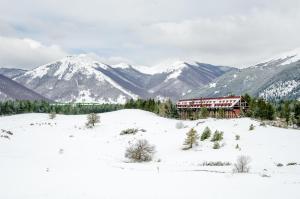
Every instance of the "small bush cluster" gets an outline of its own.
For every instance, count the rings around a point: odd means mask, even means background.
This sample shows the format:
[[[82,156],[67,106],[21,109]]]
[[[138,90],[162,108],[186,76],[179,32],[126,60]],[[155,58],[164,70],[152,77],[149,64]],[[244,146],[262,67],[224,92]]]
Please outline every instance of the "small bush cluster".
[[[262,122],[261,121],[260,126],[266,127],[266,122]]]
[[[235,135],[235,140],[240,140],[240,135]]]
[[[121,130],[123,131],[119,134],[121,135],[134,134],[138,132],[139,130],[135,128],[127,128],[129,129]]]
[[[200,141],[203,141],[207,139],[211,136],[211,131],[209,127],[206,127],[203,132],[200,139],[202,140]]]
[[[285,165],[287,166],[293,166],[298,164],[295,162],[290,162]]]
[[[212,138],[211,141],[214,142],[223,140],[223,132],[221,131],[216,130],[214,133]]]
[[[232,164],[229,162],[215,161],[212,161],[208,162],[204,162],[200,165],[205,166],[229,166]]]
[[[138,140],[136,143],[132,145],[127,148],[125,153],[125,157],[135,162],[140,162],[151,161],[155,152],[155,146],[150,144],[149,143],[147,140],[141,139],[143,140]]]
[[[285,166],[281,163],[279,163],[275,166],[280,167]]]
[[[254,130],[255,127],[252,123],[249,128],[250,131]]]
[[[214,149],[219,149],[221,147],[218,141],[216,141],[215,143],[214,141],[213,148]]]

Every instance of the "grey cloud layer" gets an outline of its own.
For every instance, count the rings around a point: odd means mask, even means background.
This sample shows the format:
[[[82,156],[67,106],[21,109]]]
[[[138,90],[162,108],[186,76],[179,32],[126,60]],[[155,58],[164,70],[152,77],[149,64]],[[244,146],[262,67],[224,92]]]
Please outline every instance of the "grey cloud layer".
[[[129,60],[133,64],[152,65],[167,59],[194,59],[199,61],[225,65],[242,66],[249,65],[283,51],[291,50],[300,46],[300,13],[300,2],[296,0],[277,1],[263,0],[242,1],[238,0],[214,0],[210,1],[194,0],[155,0],[151,1],[141,0],[124,0],[98,1],[94,0],[80,1],[35,1],[31,0],[25,1],[12,0],[8,1],[0,0],[0,66],[14,66],[30,68],[68,54],[87,53],[93,53],[106,60]],[[32,48],[22,38],[28,38],[40,42],[40,50]]]

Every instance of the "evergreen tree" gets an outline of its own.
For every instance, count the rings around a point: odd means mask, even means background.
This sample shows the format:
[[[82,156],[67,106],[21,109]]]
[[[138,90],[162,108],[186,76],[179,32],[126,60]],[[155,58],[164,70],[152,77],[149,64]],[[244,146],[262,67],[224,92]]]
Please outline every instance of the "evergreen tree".
[[[211,131],[209,127],[206,127],[203,132],[201,136],[201,141],[203,141],[207,139],[211,136]]]
[[[193,147],[194,144],[197,144],[197,140],[199,139],[199,135],[198,135],[196,130],[193,128],[186,134],[187,136],[185,140],[184,145],[186,145],[187,148],[184,149],[189,149]]]

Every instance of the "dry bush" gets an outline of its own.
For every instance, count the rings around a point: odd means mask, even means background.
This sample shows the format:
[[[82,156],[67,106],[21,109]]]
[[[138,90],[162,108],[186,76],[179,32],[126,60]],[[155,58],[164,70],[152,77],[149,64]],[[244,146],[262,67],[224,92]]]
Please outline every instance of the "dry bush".
[[[90,113],[89,115],[88,113],[86,126],[89,128],[90,128],[94,127],[96,123],[100,123],[100,116],[94,113]]]
[[[134,128],[127,128],[129,129],[122,130],[122,133],[121,131],[120,135],[135,134],[139,131],[138,129]]]
[[[139,140],[134,144],[130,146],[126,149],[125,156],[127,158],[135,162],[138,162],[151,161],[153,156],[155,152],[155,147],[154,145],[150,145],[148,141],[144,139],[143,140]]]
[[[247,173],[251,170],[250,169],[249,163],[251,162],[251,158],[248,156],[247,156],[242,155],[237,158],[237,162],[234,164],[234,168],[233,171],[237,173]]]

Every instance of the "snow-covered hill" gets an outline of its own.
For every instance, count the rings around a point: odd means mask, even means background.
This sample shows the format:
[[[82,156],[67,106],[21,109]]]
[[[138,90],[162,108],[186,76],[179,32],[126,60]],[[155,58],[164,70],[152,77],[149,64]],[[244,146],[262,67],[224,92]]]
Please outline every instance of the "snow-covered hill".
[[[12,80],[7,77],[0,74],[0,101],[13,100],[44,100],[49,101],[48,99],[31,90],[16,82]]]
[[[172,64],[166,69],[166,67],[162,67],[163,70],[155,70],[158,72],[151,74],[147,74],[140,71],[137,68],[125,63],[110,66],[102,63],[86,55],[80,55],[76,56],[69,56],[63,59],[36,68],[14,78],[14,80],[22,84],[46,97],[59,102],[78,102],[123,103],[130,98],[170,98],[174,100],[180,99],[182,95],[192,90],[210,82],[221,75],[231,70],[235,68],[220,66],[198,63],[189,63],[183,62]]]
[[[20,76],[16,77],[15,80],[43,95],[53,100],[60,102],[93,102],[124,103],[129,98],[137,98],[137,95],[125,89],[109,76],[103,73],[103,70],[107,70],[112,67],[98,62],[85,55],[80,55],[78,56],[69,56],[61,60],[41,66],[35,69],[29,71]]]
[[[299,77],[300,63],[300,49],[295,50],[278,56],[277,57],[250,67],[236,71],[231,71],[215,79],[211,84],[203,86],[184,97],[207,96],[224,96],[230,94],[240,95],[247,93],[253,95],[264,97],[268,99],[282,99],[286,98],[291,99],[298,99],[300,96]]]
[[[288,197],[292,199],[300,198],[299,186],[300,182],[300,165],[286,166],[287,163],[300,163],[299,147],[300,137],[299,130],[294,130],[259,126],[259,123],[248,118],[236,119],[211,119],[192,121],[182,121],[187,128],[179,129],[175,127],[178,121],[159,117],[151,113],[138,110],[123,110],[101,114],[101,122],[93,129],[85,129],[86,115],[71,116],[59,115],[53,120],[49,119],[47,114],[28,114],[0,117],[0,130],[0,135],[8,135],[9,139],[4,137],[0,137],[0,198],[29,199],[52,198],[92,199],[97,198],[170,198],[175,199],[188,198],[192,199],[205,198],[226,198],[239,199],[267,198],[278,199]],[[219,130],[224,131],[224,139],[221,143],[222,147],[218,149],[212,149],[213,143],[208,140],[199,142],[198,146],[189,150],[182,150],[183,144],[187,131],[194,126],[200,134],[207,125],[213,130]],[[156,146],[156,153],[152,162],[146,163],[128,163],[124,156],[125,148],[139,139],[146,139]],[[202,166],[205,161],[220,161],[234,163],[239,155],[247,155],[251,157],[251,169],[249,174],[232,174],[232,166]],[[134,135],[120,135],[121,131],[128,128],[143,128],[147,132],[139,132]],[[250,124],[255,124],[255,130],[249,131]],[[240,140],[235,139],[236,135],[240,135]],[[275,166],[279,163],[283,163],[282,167]],[[241,149],[236,149],[237,143]],[[11,131],[13,136],[6,132]]]

